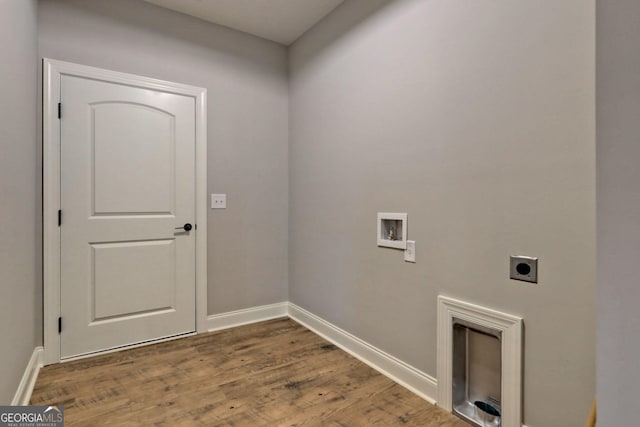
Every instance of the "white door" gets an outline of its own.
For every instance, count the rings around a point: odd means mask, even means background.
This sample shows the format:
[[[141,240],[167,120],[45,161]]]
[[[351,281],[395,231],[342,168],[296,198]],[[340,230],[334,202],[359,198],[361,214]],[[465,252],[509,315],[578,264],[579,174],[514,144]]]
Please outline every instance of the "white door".
[[[65,358],[195,331],[195,228],[189,231],[177,228],[189,224],[195,227],[195,98],[159,91],[79,77],[63,75],[61,79],[60,163],[61,183],[60,309],[62,326],[60,335],[61,357]]]

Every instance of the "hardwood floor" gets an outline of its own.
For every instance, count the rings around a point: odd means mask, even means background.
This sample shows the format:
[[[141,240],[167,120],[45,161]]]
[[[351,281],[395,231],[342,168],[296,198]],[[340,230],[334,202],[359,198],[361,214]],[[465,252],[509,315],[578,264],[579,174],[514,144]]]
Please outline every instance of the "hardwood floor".
[[[32,405],[64,405],[66,426],[175,426],[392,426],[397,425],[443,427],[463,427],[467,424],[416,396],[300,325],[287,318],[270,321],[45,367],[40,372],[31,400]]]

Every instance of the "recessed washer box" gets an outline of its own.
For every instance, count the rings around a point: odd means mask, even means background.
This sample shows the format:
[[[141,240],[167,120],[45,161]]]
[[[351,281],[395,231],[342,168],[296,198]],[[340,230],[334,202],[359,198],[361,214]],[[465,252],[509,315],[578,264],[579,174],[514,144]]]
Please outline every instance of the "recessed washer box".
[[[378,213],[377,230],[377,240],[378,246],[382,246],[401,249],[406,249],[407,233],[407,213]]]
[[[532,283],[538,283],[538,257],[518,256],[510,256],[510,278],[516,280],[524,281]]]

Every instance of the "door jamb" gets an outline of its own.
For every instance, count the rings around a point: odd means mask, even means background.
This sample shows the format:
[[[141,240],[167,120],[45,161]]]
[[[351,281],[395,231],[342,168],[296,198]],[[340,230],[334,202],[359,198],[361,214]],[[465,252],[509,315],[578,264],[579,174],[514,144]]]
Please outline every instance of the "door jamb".
[[[58,118],[58,103],[60,99],[60,82],[62,74],[163,91],[191,97],[195,100],[196,145],[195,150],[195,158],[196,240],[196,333],[207,332],[207,128],[207,90],[203,88],[76,64],[44,58],[43,63],[43,294],[44,365],[60,362],[60,336],[58,332],[58,319],[60,315],[60,231],[58,224],[58,211],[60,207],[60,122]]]

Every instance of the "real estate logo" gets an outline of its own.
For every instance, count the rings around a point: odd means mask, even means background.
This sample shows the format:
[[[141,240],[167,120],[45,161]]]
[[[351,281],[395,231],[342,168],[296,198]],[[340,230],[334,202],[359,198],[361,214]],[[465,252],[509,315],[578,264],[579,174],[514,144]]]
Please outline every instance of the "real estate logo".
[[[64,427],[64,408],[61,406],[0,406],[0,427]]]

